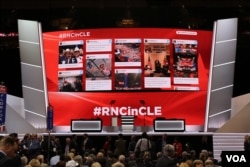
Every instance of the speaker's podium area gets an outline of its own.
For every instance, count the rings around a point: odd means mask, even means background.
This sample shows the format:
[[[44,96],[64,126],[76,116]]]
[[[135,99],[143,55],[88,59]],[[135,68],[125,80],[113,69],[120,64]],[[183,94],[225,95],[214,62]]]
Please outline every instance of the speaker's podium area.
[[[71,122],[71,132],[111,132],[116,133],[114,132],[124,133],[128,133],[132,134],[135,132],[185,132],[185,120],[172,119],[158,118],[153,120],[153,125],[151,126],[134,126],[134,116],[121,116],[120,119],[121,119],[120,123],[122,124],[118,125],[118,117],[112,118],[112,126],[107,127],[103,127],[101,119],[93,119],[83,120],[85,119],[73,120]]]

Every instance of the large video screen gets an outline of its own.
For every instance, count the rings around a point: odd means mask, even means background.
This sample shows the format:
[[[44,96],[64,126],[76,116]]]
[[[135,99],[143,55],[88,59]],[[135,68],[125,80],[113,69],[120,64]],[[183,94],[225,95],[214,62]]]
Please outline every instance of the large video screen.
[[[153,126],[153,119],[158,117],[180,119],[185,119],[187,125],[204,125],[210,61],[212,38],[212,31],[157,28],[107,28],[105,29],[94,29],[72,30],[43,33],[44,57],[46,69],[47,84],[49,100],[50,104],[54,107],[54,122],[55,126],[66,126],[70,125],[72,119],[86,119],[101,118],[104,126],[112,126],[112,118],[124,115],[131,115],[135,116],[135,125],[138,126],[144,125]],[[118,120],[118,125],[122,122]]]

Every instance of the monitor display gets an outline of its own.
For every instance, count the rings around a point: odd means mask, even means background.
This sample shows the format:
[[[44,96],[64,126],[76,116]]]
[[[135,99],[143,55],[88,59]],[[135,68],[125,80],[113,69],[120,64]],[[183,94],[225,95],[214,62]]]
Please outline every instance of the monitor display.
[[[141,125],[153,126],[153,120],[158,117],[181,119],[185,120],[186,125],[193,125],[202,126],[204,125],[210,63],[212,36],[212,31],[159,28],[106,28],[102,29],[89,29],[48,32],[43,33],[44,56],[47,82],[48,96],[49,102],[54,108],[54,126],[70,126],[72,119],[92,119],[97,117],[102,119],[103,126],[112,126],[112,118],[118,117],[117,124],[121,126],[120,116],[128,115],[135,116],[135,126],[143,126]]]

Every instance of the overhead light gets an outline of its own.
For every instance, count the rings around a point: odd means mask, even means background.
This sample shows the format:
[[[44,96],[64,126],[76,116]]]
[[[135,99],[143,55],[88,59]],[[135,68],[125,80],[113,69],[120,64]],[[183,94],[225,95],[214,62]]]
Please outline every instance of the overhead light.
[[[121,23],[124,25],[134,25],[135,22],[134,19],[122,19]]]
[[[127,8],[126,8],[124,17],[119,21],[117,22],[117,26],[122,27],[133,27],[137,25],[138,24],[134,19],[132,15],[132,13],[130,9],[130,7],[129,0],[127,0]]]

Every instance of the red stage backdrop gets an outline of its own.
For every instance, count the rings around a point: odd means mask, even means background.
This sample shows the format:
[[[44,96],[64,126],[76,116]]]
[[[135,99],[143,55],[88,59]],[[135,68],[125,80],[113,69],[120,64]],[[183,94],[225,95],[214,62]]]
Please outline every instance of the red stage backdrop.
[[[44,52],[45,58],[47,83],[49,103],[54,107],[54,126],[69,126],[72,119],[90,119],[101,118],[104,126],[111,126],[111,118],[124,115],[135,115],[135,125],[140,126],[144,125],[149,126],[153,126],[153,119],[157,117],[184,119],[187,125],[204,125],[208,84],[212,38],[212,31],[153,28],[108,28],[106,29],[90,29],[74,30],[43,33]]]

